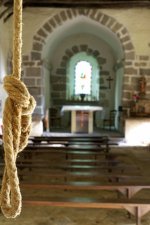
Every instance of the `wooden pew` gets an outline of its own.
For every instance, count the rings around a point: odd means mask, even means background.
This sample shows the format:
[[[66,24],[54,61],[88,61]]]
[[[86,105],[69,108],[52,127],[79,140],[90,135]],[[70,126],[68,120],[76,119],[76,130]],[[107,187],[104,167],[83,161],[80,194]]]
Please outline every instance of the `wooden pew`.
[[[121,193],[128,199],[132,198],[132,197],[140,191],[144,189],[150,189],[150,184],[144,185],[136,184],[132,185],[134,184],[106,184],[102,185],[101,183],[97,182],[86,181],[82,182],[75,181],[73,182],[53,183],[52,184],[28,183],[23,183],[22,181],[21,186],[22,188],[26,188],[34,190],[37,189],[41,189],[45,190],[46,189],[51,190],[51,189],[55,190],[59,189],[60,190],[76,190],[74,191],[83,190],[87,190],[98,191],[102,190],[117,191]]]
[[[21,183],[21,190],[26,189],[28,193],[23,199],[23,204],[38,206],[52,206],[59,207],[57,206],[63,207],[86,208],[91,208],[114,209],[125,209],[131,214],[135,216],[136,220],[136,225],[141,225],[141,219],[150,209],[150,199],[144,200],[146,199],[136,199],[138,198],[131,199],[136,193],[143,189],[150,189],[150,185],[122,185],[124,184],[102,185],[97,183],[91,182],[84,183],[80,182],[68,182],[64,184],[62,183],[56,184],[29,184]],[[68,190],[75,191],[88,191],[92,191],[97,192],[101,190],[117,191],[121,192],[124,196],[124,198],[115,198],[103,199],[87,197],[77,197],[71,196],[71,198],[65,197],[64,198],[60,197],[56,194],[56,197],[46,196],[44,199],[40,196],[36,197],[31,195],[29,190],[34,191],[38,189],[46,191],[47,189],[48,193],[52,193],[52,189],[56,191],[59,190],[64,191]],[[65,192],[62,192],[63,197]],[[72,191],[71,194],[72,196]]]
[[[58,207],[81,208],[93,208],[112,209],[125,209],[131,214],[135,216],[136,220],[136,225],[141,225],[141,219],[146,213],[150,211],[150,201],[146,201],[142,202],[141,200],[134,201],[120,200],[119,201],[113,200],[103,200],[93,199],[85,198],[87,199],[75,198],[68,199],[58,198],[60,199],[55,198],[54,199],[50,199],[46,201],[42,200],[23,200],[23,204],[33,206],[53,206]]]
[[[150,189],[150,184],[142,184],[144,185],[136,184],[124,184],[116,183],[102,185],[101,182],[83,181],[77,182],[79,181],[69,182],[65,180],[63,182],[47,184],[45,182],[44,184],[40,183],[27,183],[23,181],[21,183],[21,188],[22,190],[26,189],[28,193],[23,201],[24,204],[32,205],[47,206],[60,206],[65,207],[88,208],[92,208],[115,209],[126,209],[128,212],[136,217],[136,225],[141,225],[141,219],[150,209],[150,200],[144,200],[134,198],[134,200],[130,199],[136,194],[143,189]],[[117,191],[123,194],[124,198],[110,199],[106,200],[102,199],[96,199],[88,197],[82,199],[78,197],[73,196],[70,198],[64,197],[66,198],[60,198],[62,197],[57,198],[57,193],[55,198],[48,197],[47,199],[43,200],[40,196],[36,199],[30,195],[30,190],[37,190],[37,189],[45,191],[46,189],[50,194],[52,190],[57,191],[57,190],[64,191],[68,190],[75,191],[84,191],[84,195],[86,191],[92,191],[97,192],[102,190]],[[82,177],[82,179],[84,175],[89,175],[91,180],[92,173],[87,174],[75,172],[66,172],[66,176],[72,177],[74,175],[77,179],[78,175]],[[55,177],[57,174],[51,174]],[[96,175],[99,175],[98,171]],[[39,176],[38,172],[37,174],[38,178]],[[61,174],[59,172],[59,177]],[[139,180],[141,181],[141,177]],[[63,191],[62,194],[64,196]],[[72,195],[72,191],[71,194]]]
[[[85,149],[80,150],[80,148],[74,150],[74,148],[64,149],[56,149],[51,147],[50,150],[42,146],[39,151],[39,146],[33,146],[37,148],[28,148],[24,150],[21,154],[25,155],[29,153],[31,157],[19,158],[17,160],[17,165],[19,169],[19,173],[23,180],[24,175],[23,169],[27,168],[31,171],[36,173],[35,169],[47,169],[48,175],[52,177],[51,173],[55,171],[55,175],[61,173],[63,178],[63,175],[66,181],[67,179],[66,173],[72,172],[73,177],[73,172],[77,172],[80,177],[84,176],[91,173],[91,176],[102,178],[106,177],[109,182],[125,180],[130,178],[129,171],[134,179],[135,180],[140,174],[140,168],[134,165],[127,165],[117,160],[113,154],[96,151],[92,149],[87,150]],[[80,157],[83,153],[84,158],[80,159],[81,158],[68,158],[68,156],[62,161],[61,155],[61,164],[59,161],[59,166],[51,162],[47,158],[42,160],[41,158],[37,160],[36,153],[40,153],[42,158],[44,153],[57,154],[61,154],[74,155],[74,154]],[[86,159],[87,155],[94,155],[99,156],[104,156],[104,159],[98,158],[90,159]],[[0,166],[3,166],[2,162]],[[97,171],[99,175],[95,173]],[[132,174],[131,172],[132,169]],[[112,178],[111,176],[112,173]]]
[[[94,146],[88,145],[86,147],[82,146],[74,146],[76,145],[72,146],[64,146],[54,145],[56,146],[48,145],[41,145],[43,144],[37,145],[30,145],[30,144],[24,149],[27,150],[31,150],[35,151],[38,150],[40,152],[40,150],[42,150],[41,152],[43,152],[47,150],[48,153],[48,151],[50,152],[54,151],[56,152],[57,150],[62,152],[64,151],[65,152],[78,151],[78,154],[81,150],[81,152],[85,151],[100,152],[108,153],[105,148],[101,147]]]
[[[142,183],[144,184],[147,177],[141,175],[129,174],[123,174],[114,172],[110,173],[104,171],[100,172],[101,171],[87,172],[79,172],[61,171],[57,172],[55,171],[52,173],[45,173],[34,170],[33,172],[33,170],[28,173],[28,172],[23,170],[19,170],[19,176],[22,181],[29,181],[31,177],[37,178],[36,177],[38,173],[38,178],[41,179],[41,178],[45,180],[50,179],[63,179],[66,183],[67,181],[82,180],[89,180],[98,181],[102,183],[121,183],[128,184],[128,183],[132,184],[137,182],[140,180],[141,185]]]
[[[102,173],[102,170],[104,173],[104,171],[109,173],[121,171],[119,172],[124,173],[128,171],[128,174],[132,169],[132,172],[140,172],[139,168],[133,165],[130,166],[125,164],[121,164],[116,166],[110,165],[79,165],[81,164],[75,165],[67,165],[61,164],[57,165],[53,164],[47,164],[43,163],[43,164],[36,162],[35,163],[31,162],[22,162],[24,161],[17,163],[18,170],[22,170],[28,168],[30,171],[34,169],[46,169],[48,174],[49,173],[55,171],[59,172],[63,170],[64,171],[75,171],[82,172],[89,171],[91,172],[98,171]],[[0,162],[0,167],[3,167],[4,165],[4,163],[2,162]]]
[[[55,165],[49,164],[35,162],[34,164],[32,160],[31,164],[30,162],[26,162],[22,161],[22,162],[17,163],[18,168],[21,169],[25,168],[29,168],[34,169],[32,168],[47,169],[59,170],[72,171],[88,171],[86,170],[95,171],[100,171],[102,170],[110,172],[115,171],[121,171],[123,174],[126,171],[140,171],[138,166],[134,165],[130,165],[122,164],[114,166],[112,165],[80,165],[82,164],[74,165],[69,165],[63,164]]]
[[[119,185],[121,184],[102,185],[95,182],[68,182],[56,184],[43,184],[37,183],[39,184],[25,183],[21,182],[21,188],[23,192],[23,189],[27,190],[27,195],[23,196],[23,204],[29,205],[42,206],[53,206],[81,208],[92,208],[115,209],[126,209],[128,212],[136,217],[136,225],[141,225],[141,219],[150,209],[150,200],[146,200],[136,199],[132,200],[131,198],[138,192],[143,189],[149,189],[150,185]],[[118,191],[122,193],[127,198],[111,199],[106,199],[108,200],[100,199],[96,199],[88,197],[84,198],[78,197],[67,198],[55,197],[53,198],[49,197],[43,200],[39,195],[37,199],[29,193],[31,189],[33,191],[38,189],[43,190],[48,190],[48,192],[53,189],[54,190],[68,190],[83,191],[81,190],[87,191],[91,190],[95,192],[95,191],[106,190]],[[38,172],[37,175],[38,177]]]
[[[116,173],[119,171],[123,171],[124,174],[127,170],[132,176],[133,169],[137,168],[131,165],[120,162],[119,161],[120,165],[114,164],[112,165],[93,164],[93,162],[102,162],[101,159],[94,159],[91,166],[86,164],[89,161],[85,161],[85,166],[83,163],[87,156],[95,154],[99,156],[103,155],[106,160],[104,164],[107,164],[107,158],[110,154],[102,151],[101,153],[98,149],[94,150],[91,148],[87,150],[86,148],[81,150],[80,148],[74,149],[67,145],[64,149],[57,148],[59,149],[51,148],[45,146],[38,147],[36,144],[32,150],[29,145],[26,150],[22,152],[25,154],[29,151],[33,155],[39,152],[42,157],[44,152],[49,155],[54,154],[66,153],[73,156],[74,154],[75,158],[66,158],[65,163],[61,164],[57,160],[53,166],[51,160],[50,160],[48,164],[44,161],[35,162],[34,156],[27,160],[22,158],[18,160],[17,165],[20,169],[19,174],[21,174],[23,168],[30,168],[33,170],[27,174],[31,175],[34,171],[38,178],[39,174],[36,169],[44,169],[45,172],[43,174],[46,178],[46,182],[42,184],[39,179],[38,183],[26,183],[26,180],[21,181],[21,188],[27,190],[23,203],[28,205],[55,206],[71,207],[84,208],[112,208],[110,209],[124,208],[136,217],[136,224],[139,225],[141,224],[141,219],[150,209],[150,200],[135,199],[131,199],[137,192],[141,190],[150,188],[150,184],[140,184],[140,182],[135,185],[131,184],[127,177],[127,184],[122,182],[102,185],[101,182],[94,182],[92,178],[96,172],[100,179],[100,174],[103,174],[105,177],[106,171],[109,172],[109,177],[113,179],[113,170],[116,169]],[[29,190],[36,190],[34,189],[51,190],[59,190],[63,193],[64,190],[81,191],[81,190],[88,191],[94,191],[94,193],[101,190],[107,190],[118,191],[124,194],[124,198],[103,200],[105,199],[96,199],[88,197],[85,199],[83,199],[72,196],[72,198],[53,198],[49,197],[43,200],[40,195],[36,200],[32,195],[30,196]],[[54,183],[49,184],[49,178],[53,177],[53,178],[57,177],[56,174],[65,177],[64,182]],[[80,177],[82,181],[76,181],[72,182],[68,181],[68,178],[73,176],[75,178]],[[86,157],[83,159],[79,158],[78,160],[76,157],[77,155],[80,156],[82,155]],[[82,180],[84,176],[89,176],[87,181]],[[110,161],[115,161],[113,156]],[[75,165],[74,163],[75,159],[77,161]],[[1,166],[4,165],[2,161]]]
[[[41,136],[39,137],[30,137],[30,139],[29,140],[33,142],[34,145],[43,144],[61,144],[67,146],[72,146],[76,145],[85,146],[89,145],[94,147],[98,147],[102,150],[106,151],[107,153],[109,150],[109,141],[108,136],[73,136],[64,136],[66,137],[60,136]]]
[[[67,143],[72,142],[78,142],[83,143],[87,141],[88,142],[94,142],[94,141],[98,143],[100,143],[104,142],[109,141],[109,140],[108,136],[90,136],[84,135],[86,136],[82,135],[71,135],[69,136],[31,136],[30,135],[29,140],[33,141],[33,143],[38,143],[45,142],[49,143],[54,142],[62,142],[60,141],[69,142]]]

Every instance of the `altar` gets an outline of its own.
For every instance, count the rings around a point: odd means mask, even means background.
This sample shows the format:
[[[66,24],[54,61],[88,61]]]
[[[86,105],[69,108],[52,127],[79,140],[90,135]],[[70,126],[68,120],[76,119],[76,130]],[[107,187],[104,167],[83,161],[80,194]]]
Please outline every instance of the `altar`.
[[[93,133],[93,116],[95,111],[102,111],[103,109],[103,107],[97,106],[79,105],[66,105],[62,107],[61,112],[67,111],[71,111],[71,132],[73,133],[80,132],[89,133]]]

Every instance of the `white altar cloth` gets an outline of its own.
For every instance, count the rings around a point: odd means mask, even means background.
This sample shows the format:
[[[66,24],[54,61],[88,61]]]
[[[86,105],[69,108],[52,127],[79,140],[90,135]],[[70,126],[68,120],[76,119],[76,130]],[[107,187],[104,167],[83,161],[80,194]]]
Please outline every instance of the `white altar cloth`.
[[[99,106],[94,106],[80,105],[66,105],[64,106],[63,106],[61,110],[62,112],[65,111],[99,111],[103,110],[103,107]]]
[[[103,109],[104,108],[100,106],[96,106],[82,105],[66,105],[62,107],[61,112],[63,113],[65,111],[71,111],[71,131],[72,133],[77,132],[77,123],[76,119],[77,117],[76,113],[77,111],[84,112],[88,112],[89,116],[88,114],[88,133],[92,133],[93,131],[93,112],[96,111],[102,111]]]

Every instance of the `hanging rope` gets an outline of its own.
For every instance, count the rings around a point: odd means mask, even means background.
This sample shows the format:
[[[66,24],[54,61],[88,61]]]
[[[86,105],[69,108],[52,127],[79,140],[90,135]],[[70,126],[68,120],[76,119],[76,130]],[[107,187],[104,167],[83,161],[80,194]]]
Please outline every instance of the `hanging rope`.
[[[22,151],[27,144],[31,128],[31,115],[34,109],[36,104],[34,99],[29,93],[24,83],[20,81],[21,75],[21,69],[22,43],[22,0],[14,0],[14,9],[13,40],[13,74],[5,77],[4,80],[4,87],[8,94],[8,98],[6,100],[3,115],[3,137],[5,157],[5,166],[0,197],[0,203],[3,214],[8,218],[14,218],[20,214],[22,206],[22,198],[19,185],[18,172],[17,174],[16,160],[18,153]]]

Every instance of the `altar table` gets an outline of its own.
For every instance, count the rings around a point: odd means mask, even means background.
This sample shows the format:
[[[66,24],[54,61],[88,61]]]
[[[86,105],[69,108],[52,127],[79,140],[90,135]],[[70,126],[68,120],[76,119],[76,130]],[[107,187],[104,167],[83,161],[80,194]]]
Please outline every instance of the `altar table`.
[[[62,107],[61,112],[67,111],[71,111],[71,132],[74,133],[78,132],[93,133],[93,112],[96,111],[102,111],[103,109],[104,108],[100,106],[96,106],[78,105],[66,105]]]

